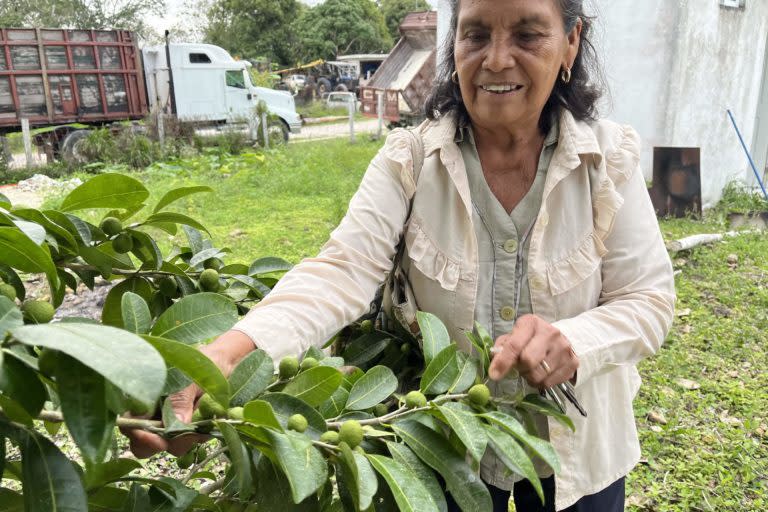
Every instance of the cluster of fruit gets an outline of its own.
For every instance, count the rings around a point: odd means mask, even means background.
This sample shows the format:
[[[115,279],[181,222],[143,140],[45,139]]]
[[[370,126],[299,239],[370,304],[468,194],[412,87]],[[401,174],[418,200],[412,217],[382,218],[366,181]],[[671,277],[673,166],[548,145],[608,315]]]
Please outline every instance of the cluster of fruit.
[[[27,300],[22,303],[21,308],[23,316],[24,322],[28,324],[41,324],[50,322],[53,318],[56,310],[50,302],[43,300]],[[0,277],[0,296],[4,296],[10,300],[15,302],[17,298],[17,293],[15,288],[11,285],[4,282]]]
[[[113,248],[118,254],[124,254],[133,250],[135,243],[134,239],[128,231],[124,230],[123,225],[121,220],[115,217],[110,216],[103,219],[100,225],[100,229],[111,239]]]

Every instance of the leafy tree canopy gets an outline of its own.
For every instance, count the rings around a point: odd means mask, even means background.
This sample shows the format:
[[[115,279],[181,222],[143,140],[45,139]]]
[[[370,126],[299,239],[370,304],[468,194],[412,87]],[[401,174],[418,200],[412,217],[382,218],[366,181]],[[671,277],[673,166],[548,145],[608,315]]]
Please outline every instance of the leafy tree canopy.
[[[298,43],[297,59],[304,61],[320,58],[335,59],[337,55],[354,53],[385,52],[389,51],[393,43],[385,25],[384,17],[376,4],[371,0],[326,0],[325,2],[305,11],[294,24],[294,30]]]
[[[380,7],[389,33],[394,41],[400,38],[399,25],[408,13],[424,11],[431,9],[430,5],[424,0],[381,0]]]

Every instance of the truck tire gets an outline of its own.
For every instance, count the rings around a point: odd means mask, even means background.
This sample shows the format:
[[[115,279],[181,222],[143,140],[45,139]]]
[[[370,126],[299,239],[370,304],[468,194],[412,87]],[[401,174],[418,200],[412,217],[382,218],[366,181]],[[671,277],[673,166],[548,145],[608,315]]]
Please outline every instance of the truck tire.
[[[61,157],[65,162],[74,164],[85,163],[85,158],[80,151],[79,148],[80,143],[90,134],[90,130],[74,130],[65,137],[61,145]]]
[[[338,84],[334,89],[334,91],[339,92],[348,92],[348,87],[344,84]]]
[[[267,132],[269,137],[270,145],[281,145],[287,143],[289,138],[289,129],[287,124],[281,119],[270,121],[267,126]]]
[[[317,95],[322,98],[323,94],[331,91],[332,89],[331,84],[329,80],[321,77],[317,81]]]

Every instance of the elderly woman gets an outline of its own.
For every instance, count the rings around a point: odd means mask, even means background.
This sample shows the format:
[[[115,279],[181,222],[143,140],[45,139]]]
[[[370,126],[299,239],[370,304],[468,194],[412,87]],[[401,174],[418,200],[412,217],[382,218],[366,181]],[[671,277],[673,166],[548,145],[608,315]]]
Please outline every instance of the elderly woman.
[[[595,118],[595,104],[600,95],[587,73],[596,64],[589,40],[590,24],[580,0],[456,0],[441,81],[426,106],[429,119],[418,128],[424,155],[415,155],[409,134],[395,131],[369,167],[345,217],[319,255],[298,265],[234,329],[203,349],[226,373],[256,345],[277,360],[320,344],[363,313],[391,265],[400,237],[405,239],[404,267],[420,309],[436,314],[447,325],[452,338],[469,350],[465,335],[477,320],[495,336],[496,354],[489,371],[497,393],[513,392],[523,386],[543,389],[570,381],[589,417],[573,414],[576,433],[538,417],[539,435],[550,440],[561,459],[562,470],[555,478],[548,467],[539,467],[547,495],[544,509],[529,483],[513,481],[494,458],[484,458],[480,474],[489,486],[497,511],[506,511],[512,490],[518,511],[558,510],[611,512],[624,509],[624,477],[639,460],[640,452],[631,404],[641,382],[635,364],[658,350],[671,324],[675,296],[671,267],[638,164],[639,139],[631,128]],[[144,456],[161,449],[185,450],[146,433],[132,433],[134,452]],[[188,422],[197,390],[190,388],[176,396],[178,414]]]

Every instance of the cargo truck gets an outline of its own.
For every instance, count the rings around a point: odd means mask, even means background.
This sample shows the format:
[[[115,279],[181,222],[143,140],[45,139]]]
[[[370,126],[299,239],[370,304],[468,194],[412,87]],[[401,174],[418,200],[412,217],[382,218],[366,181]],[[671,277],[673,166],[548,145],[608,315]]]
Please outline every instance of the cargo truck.
[[[275,122],[271,128],[286,140],[289,132],[298,133],[302,120],[296,112],[292,96],[284,92],[255,86],[250,81],[249,62],[235,60],[221,47],[204,44],[169,44],[139,49],[135,33],[119,30],[28,29],[0,29],[0,136],[21,130],[22,119],[27,119],[35,131],[34,141],[51,156],[66,154],[88,133],[88,128],[126,120],[139,120],[154,112],[174,115],[181,121],[204,125],[239,124],[253,117],[256,104],[263,99]]]

